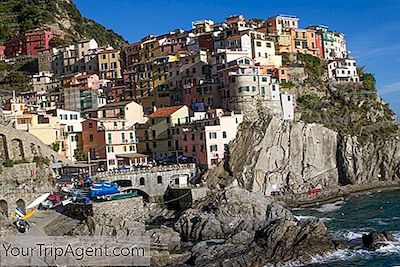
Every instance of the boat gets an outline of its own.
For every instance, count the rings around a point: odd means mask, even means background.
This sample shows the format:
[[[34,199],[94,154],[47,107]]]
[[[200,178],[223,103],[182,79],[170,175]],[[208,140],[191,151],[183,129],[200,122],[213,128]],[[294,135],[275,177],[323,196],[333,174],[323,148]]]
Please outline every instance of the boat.
[[[115,183],[109,183],[103,182],[101,183],[97,183],[92,186],[89,191],[87,197],[90,199],[95,199],[104,198],[105,196],[112,195],[119,193],[119,188],[117,184]]]
[[[25,208],[28,210],[36,207],[44,201],[50,196],[50,193],[45,193],[47,194],[44,194],[37,198]]]

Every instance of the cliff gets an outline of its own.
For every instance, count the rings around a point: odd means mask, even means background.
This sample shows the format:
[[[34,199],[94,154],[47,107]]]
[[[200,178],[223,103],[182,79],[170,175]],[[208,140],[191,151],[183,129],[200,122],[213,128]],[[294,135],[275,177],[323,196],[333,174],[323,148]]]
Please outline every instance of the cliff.
[[[400,138],[398,124],[393,113],[377,94],[372,74],[364,74],[364,83],[332,84],[323,79],[322,62],[317,61],[311,66],[306,62],[304,67],[309,76],[304,82],[295,84],[289,91],[297,96],[296,119],[292,121],[283,121],[279,116],[272,114],[263,114],[256,110],[259,115],[242,124],[236,139],[229,145],[229,157],[215,169],[207,173],[204,179],[211,188],[225,187],[233,183],[252,192],[261,192],[266,195],[276,192],[288,194],[302,194],[313,188],[331,189],[346,185],[358,185],[388,181],[400,181]]]

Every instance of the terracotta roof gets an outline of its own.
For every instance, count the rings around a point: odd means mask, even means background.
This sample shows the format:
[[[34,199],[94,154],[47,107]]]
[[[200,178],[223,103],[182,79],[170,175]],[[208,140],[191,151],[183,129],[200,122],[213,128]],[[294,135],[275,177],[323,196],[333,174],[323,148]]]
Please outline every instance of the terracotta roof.
[[[183,105],[178,105],[180,106],[175,106],[160,108],[159,107],[156,111],[149,115],[149,118],[159,118],[168,117],[181,108],[185,106]]]

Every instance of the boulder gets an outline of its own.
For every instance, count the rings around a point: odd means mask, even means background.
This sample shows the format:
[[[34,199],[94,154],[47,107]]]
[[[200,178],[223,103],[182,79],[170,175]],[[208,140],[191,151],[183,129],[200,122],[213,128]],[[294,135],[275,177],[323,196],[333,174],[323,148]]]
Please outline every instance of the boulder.
[[[392,242],[396,241],[395,237],[391,234],[387,232],[383,231],[384,232],[378,232],[374,231],[369,233],[362,236],[363,246],[369,249],[375,250],[385,246],[389,243],[387,242]]]

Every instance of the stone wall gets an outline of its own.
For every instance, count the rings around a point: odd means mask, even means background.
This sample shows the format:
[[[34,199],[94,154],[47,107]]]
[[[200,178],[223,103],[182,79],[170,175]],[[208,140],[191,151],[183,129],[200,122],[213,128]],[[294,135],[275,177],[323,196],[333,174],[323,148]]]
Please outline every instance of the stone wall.
[[[26,163],[24,164],[17,164],[12,167],[3,167],[0,177],[0,201],[3,205],[2,212],[5,213],[5,209],[7,209],[7,215],[9,215],[13,212],[17,205],[16,204],[18,200],[22,200],[25,206],[44,193],[49,193],[55,190],[54,185],[54,174],[50,167],[46,165],[41,166],[37,166],[36,163]]]
[[[260,118],[264,118],[269,115],[282,116],[282,111],[280,101],[276,101],[266,100],[260,96],[250,96],[246,97],[240,97],[232,98],[230,102],[228,103],[229,109],[234,110],[243,114],[245,121],[252,121],[257,120]]]
[[[53,162],[61,161],[63,162],[67,160],[59,155],[48,146],[42,142],[36,137],[26,132],[20,131],[8,126],[0,125],[0,160],[5,161],[10,159],[15,161],[25,159],[32,160],[35,156],[42,157],[46,157]]]

